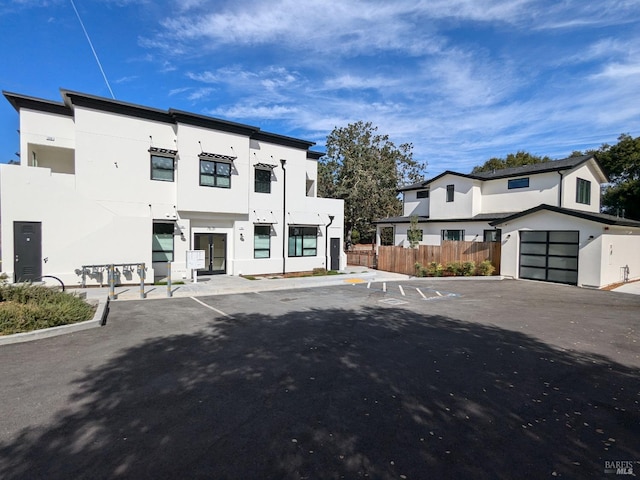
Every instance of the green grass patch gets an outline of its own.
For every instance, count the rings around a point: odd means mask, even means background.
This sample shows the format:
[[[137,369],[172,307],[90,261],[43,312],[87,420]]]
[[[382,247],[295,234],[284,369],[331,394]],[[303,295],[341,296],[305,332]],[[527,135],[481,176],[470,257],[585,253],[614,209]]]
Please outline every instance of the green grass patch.
[[[91,319],[95,312],[95,307],[88,304],[79,297],[42,286],[24,285],[15,286],[3,284],[0,288],[0,335],[6,335],[24,332],[85,321]]]
[[[160,281],[154,282],[154,285],[157,286],[161,286],[165,285],[166,286],[168,282],[166,280],[162,280]],[[185,284],[184,281],[178,280],[180,281],[173,281],[172,280],[171,285],[183,285]]]
[[[251,275],[241,275],[242,278],[249,280],[259,280],[259,278],[255,276]]]

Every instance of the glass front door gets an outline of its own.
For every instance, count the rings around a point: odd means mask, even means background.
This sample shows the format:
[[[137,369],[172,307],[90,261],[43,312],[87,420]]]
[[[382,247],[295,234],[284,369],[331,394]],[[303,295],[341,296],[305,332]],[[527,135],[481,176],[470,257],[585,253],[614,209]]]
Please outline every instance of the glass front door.
[[[212,234],[208,233],[204,234],[196,233],[194,236],[194,250],[203,250],[205,253],[205,268],[198,271],[198,275],[226,274],[226,234]]]

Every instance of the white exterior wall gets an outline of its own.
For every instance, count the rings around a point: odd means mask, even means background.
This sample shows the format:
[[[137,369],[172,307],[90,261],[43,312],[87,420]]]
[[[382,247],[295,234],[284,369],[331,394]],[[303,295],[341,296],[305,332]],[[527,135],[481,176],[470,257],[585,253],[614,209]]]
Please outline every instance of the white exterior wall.
[[[559,192],[558,188],[560,176],[556,171],[547,173],[490,180],[482,181],[482,213],[497,213],[518,212],[544,204],[558,206],[559,198]],[[508,189],[508,181],[519,178],[529,178],[529,188]]]
[[[470,179],[453,175],[445,175],[430,184],[430,213],[429,217],[432,219],[444,219],[469,218],[473,216],[475,211],[479,210],[479,206],[474,206],[474,194],[478,190],[474,188],[474,181]],[[454,184],[454,198],[453,202],[446,202],[446,187],[450,184]],[[481,201],[478,197],[475,201]]]
[[[403,191],[403,216],[410,216],[414,215],[421,216],[429,216],[430,212],[430,198],[417,198],[417,194],[418,190]]]
[[[195,233],[226,233],[226,273],[231,274],[277,273],[282,271],[284,246],[287,251],[289,225],[318,225],[317,256],[286,259],[286,272],[327,268],[325,245],[330,247],[326,229],[330,215],[334,216],[328,237],[340,239],[340,268],[346,267],[346,256],[343,251],[343,200],[307,197],[307,179],[314,181],[313,195],[317,188],[317,162],[307,158],[307,150],[264,142],[250,141],[248,136],[209,130],[204,128],[121,115],[75,106],[75,123],[72,117],[22,109],[20,115],[22,165],[4,165],[0,171],[0,217],[2,221],[2,270],[13,277],[13,221],[42,221],[43,275],[56,275],[68,285],[80,284],[81,276],[75,272],[83,265],[144,262],[147,267],[147,282],[167,274],[166,263],[152,264],[152,221],[177,221],[171,276],[175,279],[190,277],[185,265],[186,251],[193,248]],[[237,157],[233,163],[231,189],[199,186],[199,156],[202,146],[203,151]],[[26,153],[30,144],[70,149],[75,155],[75,174],[57,174],[48,169],[28,166]],[[151,180],[150,145],[176,151],[174,182]],[[254,223],[272,222],[271,259],[254,259]],[[254,163],[275,164],[270,194],[254,193]],[[287,196],[285,224],[283,224],[283,175],[280,158],[287,160]],[[126,281],[140,281],[136,274]]]
[[[601,286],[609,285],[615,283],[624,281],[624,274],[623,267],[629,266],[629,280],[640,279],[640,228],[618,227],[612,226],[602,234],[600,238],[601,252],[601,260],[600,264],[601,278]]]
[[[600,181],[595,173],[595,169],[590,161],[575,170],[565,173],[563,184],[563,196],[562,207],[566,208],[575,209],[597,213],[600,211]],[[591,182],[591,192],[590,199],[591,201],[589,205],[576,202],[577,182],[578,177]]]
[[[484,230],[493,230],[494,228],[490,226],[488,222],[431,222],[427,223],[418,223],[417,228],[423,230],[423,239],[418,243],[421,245],[441,245],[442,239],[442,230],[464,230],[464,241],[483,241]],[[404,223],[400,224],[394,224],[394,246],[400,246],[409,247],[408,234],[410,227],[410,223]],[[386,226],[392,226],[390,225],[379,225],[378,230]]]
[[[640,250],[640,229],[611,227],[607,231],[604,225],[591,221],[548,211],[540,211],[501,225],[502,233],[501,274],[507,276],[519,279],[519,230],[579,230],[578,286],[601,287],[621,280],[621,267],[629,265],[632,278],[640,277],[640,258],[638,254]],[[609,254],[610,247],[613,253]]]

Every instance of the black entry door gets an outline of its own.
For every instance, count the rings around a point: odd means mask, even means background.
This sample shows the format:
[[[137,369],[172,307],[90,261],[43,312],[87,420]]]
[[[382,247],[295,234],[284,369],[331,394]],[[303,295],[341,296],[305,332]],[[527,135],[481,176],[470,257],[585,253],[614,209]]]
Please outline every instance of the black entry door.
[[[339,270],[340,266],[340,244],[341,246],[340,238],[331,238],[330,241],[331,268],[331,270]]]
[[[197,271],[199,275],[222,274],[226,273],[226,234],[210,234],[194,234],[194,250],[205,250],[205,268]]]
[[[14,222],[14,277],[15,282],[32,281],[39,279],[42,275],[42,253],[41,222]]]

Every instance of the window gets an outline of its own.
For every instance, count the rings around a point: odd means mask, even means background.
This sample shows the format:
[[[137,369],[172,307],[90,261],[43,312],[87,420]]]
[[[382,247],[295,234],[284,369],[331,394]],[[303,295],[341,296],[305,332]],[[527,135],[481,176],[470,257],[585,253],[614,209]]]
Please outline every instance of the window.
[[[230,188],[231,180],[231,164],[226,162],[219,162],[204,160],[200,159],[200,186],[207,186],[223,188]]]
[[[527,177],[525,178],[512,179],[508,180],[508,189],[528,188],[529,186],[529,178]]]
[[[394,245],[394,227],[382,227],[380,231],[380,241],[382,246],[390,246]]]
[[[162,262],[173,261],[174,253],[174,223],[158,222],[153,222],[152,249],[152,262]]]
[[[316,256],[317,254],[317,227],[289,227],[289,257]]]
[[[271,227],[268,225],[254,225],[254,258],[270,258],[270,235]]]
[[[501,240],[501,229],[494,229],[492,230],[484,230],[483,239],[484,242],[500,242]]]
[[[255,168],[255,187],[254,191],[260,193],[271,193],[271,170],[261,169]]]
[[[417,191],[416,196],[416,198],[420,199],[423,198],[429,198],[429,190],[420,190],[422,191]]]
[[[172,157],[168,157],[155,155],[151,155],[151,179],[155,180],[173,182],[174,180],[174,163],[175,159]]]
[[[464,240],[464,230],[442,230],[442,240],[459,241],[460,241]]]
[[[591,189],[591,182],[577,177],[576,198],[576,202],[583,204],[590,205]]]
[[[446,202],[453,202],[454,200],[454,185],[452,184],[446,186]]]

